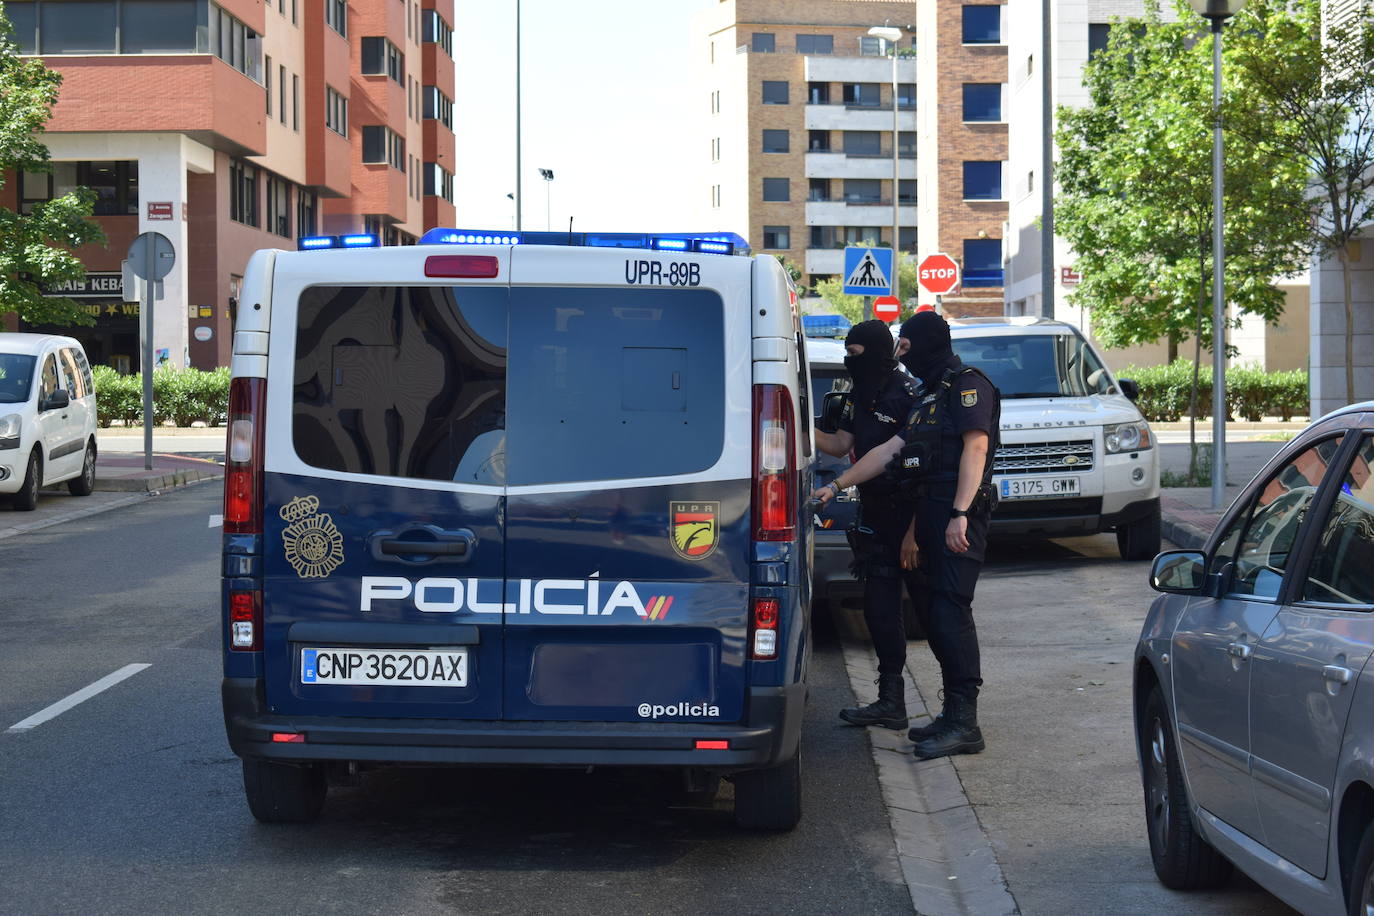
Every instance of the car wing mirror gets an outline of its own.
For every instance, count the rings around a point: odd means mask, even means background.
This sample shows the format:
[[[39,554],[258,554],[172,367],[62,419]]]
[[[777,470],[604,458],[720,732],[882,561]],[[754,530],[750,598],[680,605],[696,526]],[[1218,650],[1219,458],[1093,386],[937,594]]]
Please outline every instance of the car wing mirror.
[[[1161,553],[1155,558],[1150,575],[1150,584],[1153,589],[1162,593],[1197,596],[1205,594],[1208,584],[1206,555],[1200,551],[1190,550],[1172,550]]]
[[[50,410],[64,408],[70,406],[70,396],[68,391],[63,389],[57,389],[50,394],[43,402],[40,408],[42,410]]]
[[[837,431],[849,398],[849,392],[831,390],[823,396],[820,416],[816,419],[816,428],[823,432],[832,433]]]
[[[1118,380],[1119,387],[1123,395],[1133,402],[1139,401],[1140,391],[1139,384],[1134,380],[1122,378]]]

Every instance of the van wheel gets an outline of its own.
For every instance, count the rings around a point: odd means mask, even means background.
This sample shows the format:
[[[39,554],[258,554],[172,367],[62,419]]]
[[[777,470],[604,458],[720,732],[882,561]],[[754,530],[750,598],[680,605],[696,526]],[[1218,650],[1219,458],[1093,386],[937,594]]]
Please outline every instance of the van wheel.
[[[318,817],[323,808],[327,790],[326,775],[323,767],[314,764],[296,765],[256,759],[243,759],[243,778],[247,802],[254,817],[262,823],[299,823],[312,821]]]
[[[1135,561],[1152,559],[1161,549],[1161,513],[1157,507],[1149,516],[1127,524],[1116,526],[1116,536],[1120,555],[1123,560]]]
[[[94,442],[90,442],[86,448],[82,471],[80,476],[69,481],[67,485],[70,493],[76,496],[88,496],[93,492],[95,480],[96,446]]]
[[[733,778],[735,790],[735,821],[741,828],[759,830],[791,830],[798,824],[801,814],[801,792],[800,749],[791,759],[775,767],[738,773]]]
[[[1191,819],[1191,807],[1180,766],[1172,729],[1161,691],[1156,685],[1147,698],[1139,724],[1138,742],[1142,763],[1142,778],[1148,835],[1152,862],[1158,878],[1166,887],[1178,890],[1214,888],[1224,883],[1231,875],[1232,865],[1198,834]]]
[[[23,511],[33,511],[37,505],[42,473],[42,463],[38,451],[34,450],[31,454],[26,467],[25,477],[20,489],[13,495],[13,505],[16,510]]]

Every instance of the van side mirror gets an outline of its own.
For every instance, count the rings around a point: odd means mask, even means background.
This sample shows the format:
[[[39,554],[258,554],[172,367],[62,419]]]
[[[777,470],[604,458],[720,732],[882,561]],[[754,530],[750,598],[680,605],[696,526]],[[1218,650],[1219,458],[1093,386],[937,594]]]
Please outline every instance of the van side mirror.
[[[68,407],[70,403],[70,396],[68,391],[64,389],[57,389],[50,394],[39,406],[40,411],[45,411],[64,408]]]
[[[1205,594],[1207,561],[1204,553],[1192,550],[1172,550],[1160,553],[1154,561],[1150,576],[1150,584],[1153,589],[1163,593],[1195,596]]]
[[[849,392],[831,390],[823,396],[820,414],[816,421],[816,428],[822,432],[831,433],[837,432],[849,397]]]
[[[1139,384],[1134,380],[1122,378],[1117,380],[1123,395],[1133,402],[1138,401],[1140,394]]]

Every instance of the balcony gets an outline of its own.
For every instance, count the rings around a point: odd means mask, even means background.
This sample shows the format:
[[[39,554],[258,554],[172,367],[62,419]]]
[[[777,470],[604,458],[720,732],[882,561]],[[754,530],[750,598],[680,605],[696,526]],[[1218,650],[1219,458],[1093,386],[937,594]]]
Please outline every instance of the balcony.
[[[890,84],[892,79],[892,65],[889,57],[843,57],[831,55],[806,55],[804,63],[804,79],[809,82],[864,82]],[[917,79],[917,66],[915,57],[905,57],[898,60],[898,83],[915,83]]]
[[[831,103],[808,103],[805,108],[805,128],[815,130],[886,131],[890,134],[893,124],[892,106],[859,106]],[[898,115],[898,128],[903,131],[915,131],[917,127],[914,105],[902,105]]]
[[[843,272],[844,253],[842,249],[829,250],[808,248],[805,253],[805,273],[809,274],[832,275],[837,275]]]
[[[838,201],[807,201],[805,213],[807,226],[870,226],[874,225],[891,226],[893,221],[893,212],[890,199],[870,202]],[[902,201],[898,208],[898,215],[901,225],[909,227],[915,225],[917,220],[917,208],[915,202]]]
[[[805,178],[865,178],[892,179],[892,159],[890,148],[877,154],[848,154],[837,151],[808,151],[804,158]],[[916,155],[902,153],[899,157],[898,178],[915,179],[917,175]]]

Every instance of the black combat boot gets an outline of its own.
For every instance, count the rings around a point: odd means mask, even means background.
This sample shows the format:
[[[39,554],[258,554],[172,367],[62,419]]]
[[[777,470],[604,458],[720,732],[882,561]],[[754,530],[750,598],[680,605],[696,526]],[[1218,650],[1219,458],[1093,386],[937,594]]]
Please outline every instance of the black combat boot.
[[[933,717],[931,721],[925,725],[911,728],[908,732],[908,739],[915,742],[932,736],[940,730],[944,721],[948,705],[945,701],[945,693],[942,689],[939,694],[939,698],[942,704],[942,712]]]
[[[874,703],[864,706],[843,708],[839,714],[842,719],[852,724],[865,726],[876,725],[895,730],[899,730],[907,726],[903,678],[899,675],[882,675],[876,680],[879,690],[879,697]]]
[[[977,722],[975,699],[953,695],[947,698],[945,708],[934,733],[916,742],[913,755],[919,759],[928,759],[960,754],[978,753],[984,750],[985,743]]]

